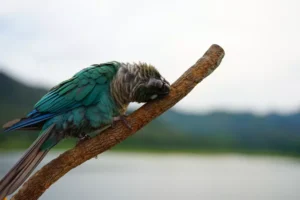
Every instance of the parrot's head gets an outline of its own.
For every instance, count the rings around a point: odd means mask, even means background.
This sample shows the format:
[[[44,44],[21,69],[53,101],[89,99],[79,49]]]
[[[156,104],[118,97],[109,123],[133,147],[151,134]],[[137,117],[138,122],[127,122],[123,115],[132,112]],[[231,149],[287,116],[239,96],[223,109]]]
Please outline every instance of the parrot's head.
[[[163,97],[169,94],[170,88],[170,84],[166,79],[162,77],[156,68],[151,65],[143,63],[135,63],[131,64],[127,63],[122,63],[118,71],[115,81],[113,81],[113,95],[119,104],[126,104],[130,102],[146,102]]]
[[[140,63],[138,64],[137,65],[137,69],[133,83],[132,97],[132,101],[137,102],[146,102],[163,97],[169,94],[170,90],[170,85],[168,81],[163,77],[160,74],[156,68],[151,65],[148,65],[144,63]]]

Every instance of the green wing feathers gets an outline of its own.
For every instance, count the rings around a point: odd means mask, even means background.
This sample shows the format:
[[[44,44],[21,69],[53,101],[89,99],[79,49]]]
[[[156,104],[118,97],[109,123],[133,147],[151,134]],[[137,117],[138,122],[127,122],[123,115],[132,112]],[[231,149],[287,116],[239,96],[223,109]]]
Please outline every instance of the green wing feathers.
[[[119,67],[119,63],[116,62],[106,63],[107,64],[94,65],[88,68],[82,70],[76,74],[70,79],[65,81],[57,86],[53,88],[35,105],[35,109],[40,112],[59,113],[64,112],[71,109],[82,106],[87,106],[95,104],[101,99],[101,95],[107,95],[107,91],[109,90],[111,80],[112,80],[116,73]]]

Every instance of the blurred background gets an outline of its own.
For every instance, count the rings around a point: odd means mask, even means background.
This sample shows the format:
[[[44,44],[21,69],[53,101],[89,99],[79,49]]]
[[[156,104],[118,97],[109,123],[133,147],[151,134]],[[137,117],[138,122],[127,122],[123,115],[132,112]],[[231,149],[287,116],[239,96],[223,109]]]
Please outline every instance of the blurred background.
[[[152,122],[137,134],[95,159],[90,160],[66,175],[50,188],[40,199],[46,200],[55,199],[84,199],[100,198],[116,200],[121,199],[237,199],[300,199],[300,94],[299,90],[300,78],[299,36],[300,32],[299,13],[300,3],[296,0],[254,0],[250,1],[230,0],[186,0],[182,1],[170,0],[161,1],[121,0],[59,0],[45,1],[31,0],[23,1],[11,0],[1,2],[0,16],[0,120],[1,124],[30,112],[35,102],[45,94],[49,88],[70,77],[80,70],[92,64],[115,60],[125,62],[147,62],[155,65],[166,79],[173,82],[190,66],[214,43],[221,45],[226,50],[226,55],[220,67],[173,108]],[[36,132],[14,132],[0,135],[0,178],[8,171],[37,136]],[[43,165],[75,144],[75,140],[65,140],[45,158]],[[131,111],[141,105],[134,104],[130,107]]]

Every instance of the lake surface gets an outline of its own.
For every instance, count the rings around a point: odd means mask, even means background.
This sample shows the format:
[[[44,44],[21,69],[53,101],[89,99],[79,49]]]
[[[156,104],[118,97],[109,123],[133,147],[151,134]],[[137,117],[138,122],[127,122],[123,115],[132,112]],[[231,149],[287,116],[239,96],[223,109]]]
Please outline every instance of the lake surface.
[[[106,153],[99,156],[98,159],[93,159],[73,170],[48,189],[40,199],[45,200],[60,199],[69,200],[95,199],[116,200],[138,200],[143,199],[150,200],[197,200],[201,199],[210,200],[282,200],[300,200],[300,161],[296,159],[277,157],[261,157],[237,155],[196,155],[174,154],[145,154],[123,153]],[[10,154],[1,153],[0,156],[0,177],[2,177],[17,160],[22,155],[18,153]],[[50,153],[46,158],[44,164],[58,155],[58,153]]]

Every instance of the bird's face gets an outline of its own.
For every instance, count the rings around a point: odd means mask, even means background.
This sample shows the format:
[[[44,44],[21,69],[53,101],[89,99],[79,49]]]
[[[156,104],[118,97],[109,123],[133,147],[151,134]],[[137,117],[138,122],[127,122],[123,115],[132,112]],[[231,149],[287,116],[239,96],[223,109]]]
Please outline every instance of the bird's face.
[[[160,75],[158,71],[153,67],[149,67],[147,73],[146,72],[147,75],[142,78],[137,85],[137,86],[134,92],[134,101],[139,102],[148,102],[155,99],[161,98],[169,94],[170,89],[170,85],[168,81]]]

